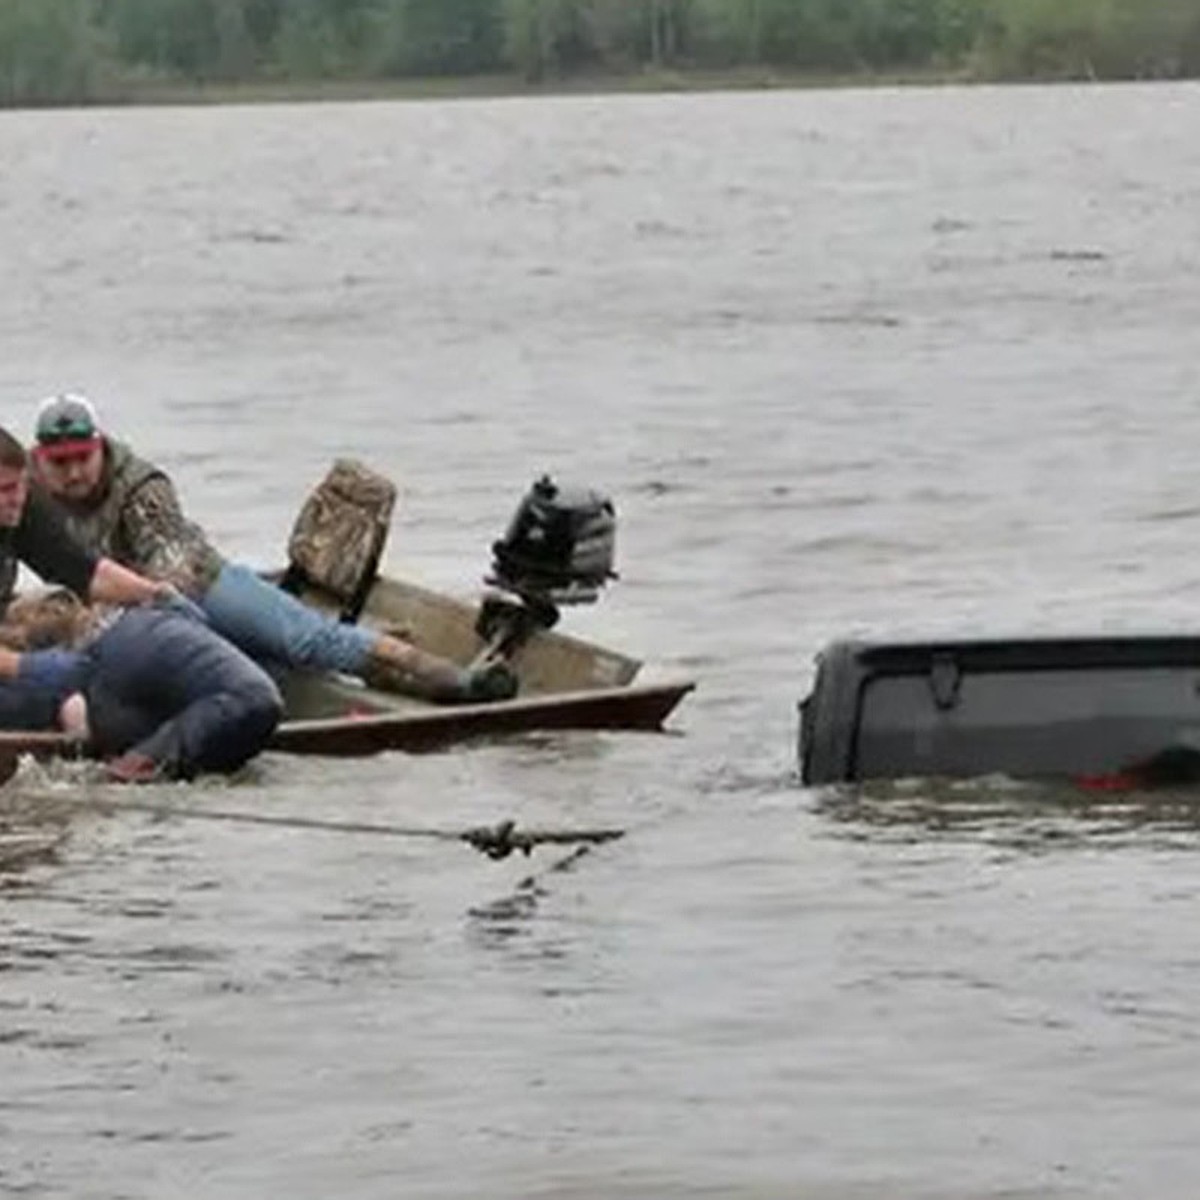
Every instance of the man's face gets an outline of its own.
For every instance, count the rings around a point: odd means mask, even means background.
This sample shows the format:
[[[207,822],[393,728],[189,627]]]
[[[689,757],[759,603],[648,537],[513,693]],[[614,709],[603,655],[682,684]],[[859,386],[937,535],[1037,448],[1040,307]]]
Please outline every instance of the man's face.
[[[0,528],[14,528],[19,524],[26,502],[28,487],[27,470],[23,467],[15,467],[0,465]]]
[[[104,460],[102,443],[97,440],[94,444],[70,448],[43,447],[36,451],[39,476],[48,491],[57,498],[74,503],[85,503],[98,491],[103,473]]]

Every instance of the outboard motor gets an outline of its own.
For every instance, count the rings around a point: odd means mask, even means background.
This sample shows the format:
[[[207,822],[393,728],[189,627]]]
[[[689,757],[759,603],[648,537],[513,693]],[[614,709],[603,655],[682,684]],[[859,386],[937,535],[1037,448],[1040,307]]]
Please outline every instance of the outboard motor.
[[[548,476],[541,477],[524,497],[503,538],[493,544],[492,581],[520,595],[530,594],[562,603],[592,603],[609,579],[614,578],[615,512],[610,500],[589,489],[560,487]]]
[[[520,503],[502,538],[492,544],[493,564],[485,582],[497,589],[484,598],[476,628],[487,644],[479,659],[496,659],[512,651],[535,630],[551,628],[559,619],[558,605],[595,602],[608,581],[617,577],[613,568],[615,545],[616,517],[612,500],[589,488],[559,486],[547,475],[537,480]]]

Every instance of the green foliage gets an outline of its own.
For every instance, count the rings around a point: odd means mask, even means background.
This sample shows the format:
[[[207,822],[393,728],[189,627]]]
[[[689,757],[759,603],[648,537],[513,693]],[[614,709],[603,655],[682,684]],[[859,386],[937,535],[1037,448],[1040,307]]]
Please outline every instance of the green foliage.
[[[82,101],[101,95],[105,80],[114,77],[210,80],[360,78],[510,71],[531,82],[585,72],[755,66],[826,73],[931,68],[1000,77],[1161,77],[1200,73],[1200,0],[0,0],[0,104]]]
[[[157,74],[182,76],[199,80],[211,78],[235,78],[246,74],[256,60],[242,0],[112,0],[105,6],[106,26],[113,34],[118,55],[123,62],[139,64]]]
[[[244,0],[243,8],[244,24],[247,32],[258,54],[264,53],[273,43],[279,30],[286,7],[286,0]]]
[[[100,35],[91,0],[0,0],[0,103],[9,105],[87,101],[93,97],[102,64]]]
[[[595,63],[595,44],[590,37],[589,20],[593,6],[591,0],[503,0],[504,38],[504,61],[531,83]]]
[[[464,75],[498,68],[502,59],[504,44],[502,0],[391,0],[384,10],[380,30],[386,51],[381,65],[386,73],[401,75]]]
[[[386,32],[389,5],[378,0],[281,0],[273,47],[272,60],[277,72],[294,79],[321,78],[367,74],[378,58],[380,37]]]
[[[1200,10],[1193,0],[994,0],[992,28],[983,48],[984,60],[995,74],[1006,77],[1131,78],[1174,76],[1190,73],[1200,68]]]

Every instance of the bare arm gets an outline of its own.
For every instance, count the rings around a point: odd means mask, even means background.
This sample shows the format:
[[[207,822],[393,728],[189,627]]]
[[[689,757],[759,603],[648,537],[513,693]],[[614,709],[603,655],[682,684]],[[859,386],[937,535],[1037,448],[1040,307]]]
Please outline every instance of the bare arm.
[[[167,585],[146,578],[108,558],[102,558],[98,563],[92,577],[87,598],[92,602],[116,605],[132,605],[152,601],[160,597],[170,590]]]

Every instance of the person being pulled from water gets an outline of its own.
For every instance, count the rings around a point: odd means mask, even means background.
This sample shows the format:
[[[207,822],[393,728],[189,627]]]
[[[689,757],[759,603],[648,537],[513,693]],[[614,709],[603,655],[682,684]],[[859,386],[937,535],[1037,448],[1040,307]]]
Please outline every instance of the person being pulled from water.
[[[168,584],[152,581],[75,543],[53,503],[30,485],[27,455],[19,440],[0,427],[0,616],[13,595],[19,564],[24,563],[47,582],[61,585],[90,600],[117,605],[132,605],[158,600],[183,603],[183,598]],[[38,707],[35,695],[59,687],[75,667],[55,651],[21,653],[0,646],[0,728],[30,728],[33,719],[25,710]]]
[[[505,664],[494,662],[470,671],[400,639],[322,615],[242,565],[228,561],[214,549],[201,529],[185,517],[171,480],[160,468],[137,457],[127,445],[102,433],[94,408],[82,395],[66,394],[44,400],[37,413],[33,457],[39,481],[61,506],[65,522],[78,541],[150,577],[170,582],[200,607],[214,630],[258,661],[271,665],[335,671],[360,677],[370,685],[442,703],[465,703],[509,699],[517,690],[516,678]]]
[[[284,710],[281,695],[268,673],[205,625],[202,615],[171,604],[114,610],[90,609],[67,591],[58,590],[38,596],[19,596],[11,602],[0,626],[0,647],[56,657],[60,669],[40,686],[25,688],[14,720],[25,728],[62,728],[105,759],[108,778],[122,782],[148,782],[165,778],[186,779],[203,772],[235,770],[260,751],[274,731]],[[0,713],[5,699],[0,687]]]

